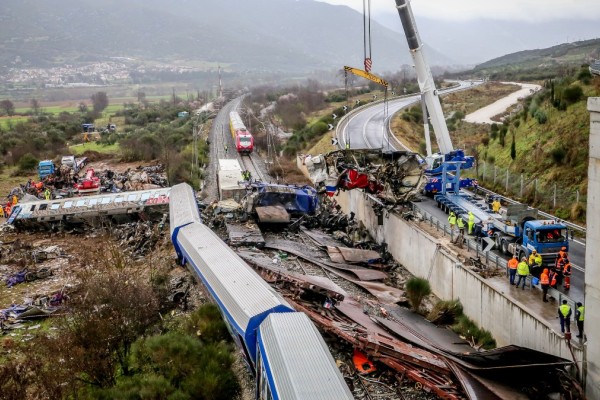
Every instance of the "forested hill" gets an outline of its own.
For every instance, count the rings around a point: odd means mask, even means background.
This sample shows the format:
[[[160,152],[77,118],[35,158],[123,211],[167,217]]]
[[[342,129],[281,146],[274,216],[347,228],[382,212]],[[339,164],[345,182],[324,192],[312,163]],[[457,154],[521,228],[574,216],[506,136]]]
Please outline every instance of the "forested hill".
[[[0,2],[0,67],[19,66],[46,66],[77,62],[106,60],[110,56],[129,57],[163,61],[176,60],[192,60],[226,64],[238,70],[263,70],[309,71],[317,69],[341,67],[346,64],[361,66],[363,56],[363,23],[361,14],[345,6],[336,6],[311,0],[173,0],[168,2],[160,0],[21,0]],[[400,65],[411,63],[404,36],[373,22],[372,26],[374,71],[396,71]],[[432,64],[448,64],[449,60],[430,48],[428,52]]]
[[[489,76],[493,79],[504,79],[508,78],[519,79],[546,79],[562,74],[565,69],[579,67],[583,64],[590,63],[596,59],[600,59],[600,38],[583,41],[562,44],[548,48],[522,51],[505,55],[478,65],[472,71],[477,74],[483,74]]]

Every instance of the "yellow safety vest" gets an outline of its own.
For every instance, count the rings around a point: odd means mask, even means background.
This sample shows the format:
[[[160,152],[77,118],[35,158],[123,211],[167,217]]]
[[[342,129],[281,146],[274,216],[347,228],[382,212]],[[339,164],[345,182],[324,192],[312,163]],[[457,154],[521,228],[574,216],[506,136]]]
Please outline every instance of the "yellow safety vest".
[[[565,304],[564,304],[559,307],[559,308],[562,315],[566,318],[571,310],[569,305]]]
[[[457,226],[460,228],[464,228],[464,222],[462,218],[463,217],[459,217],[457,220]]]
[[[520,275],[525,276],[529,275],[529,267],[527,263],[525,262],[520,262],[517,267],[517,274]]]
[[[468,223],[470,224],[474,224],[475,222],[475,217],[473,213],[471,212],[469,212],[468,215]]]
[[[456,223],[456,215],[454,214],[450,214],[450,217],[449,215],[448,220],[451,225],[455,225]]]
[[[584,321],[584,318],[585,306],[582,306],[577,309],[579,313],[579,321]]]

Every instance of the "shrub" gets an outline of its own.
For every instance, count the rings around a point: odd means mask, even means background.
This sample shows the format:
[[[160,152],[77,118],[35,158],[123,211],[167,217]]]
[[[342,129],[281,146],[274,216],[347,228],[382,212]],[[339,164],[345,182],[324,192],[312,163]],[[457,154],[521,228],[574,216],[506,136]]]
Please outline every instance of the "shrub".
[[[556,164],[561,164],[566,156],[567,152],[561,145],[560,147],[553,148],[550,153],[553,160]]]
[[[545,112],[540,109],[536,109],[534,116],[539,124],[545,124],[547,121],[547,116]]]
[[[30,171],[34,169],[35,169],[39,162],[39,161],[33,154],[29,153],[27,153],[20,158],[18,162],[20,172],[21,171]]]
[[[221,341],[230,339],[226,326],[216,305],[212,304],[207,304],[202,306],[191,314],[184,325],[184,330],[189,334],[197,336],[202,342],[211,343],[217,343]]]
[[[584,95],[583,90],[580,85],[572,85],[564,89],[562,96],[563,101],[568,105],[571,104],[578,102],[583,96]]]
[[[489,164],[494,164],[495,162],[495,157],[493,155],[489,155],[487,158],[487,162],[491,163]]]
[[[328,131],[328,125],[325,123],[320,121],[313,124],[313,125],[310,129],[311,131],[314,136],[318,136],[323,134]]]
[[[495,340],[489,331],[479,328],[474,322],[465,315],[460,315],[457,320],[457,323],[452,326],[452,330],[464,337],[470,342],[474,343],[477,346],[486,349],[491,349],[496,347],[496,342]]]
[[[448,301],[440,301],[436,304],[428,315],[427,319],[436,324],[443,325],[454,324],[456,320],[459,316],[463,314],[463,309],[462,305],[459,300],[452,300]]]
[[[423,300],[427,296],[431,294],[431,290],[429,282],[425,278],[413,277],[406,282],[405,287],[406,292],[409,300],[412,306],[414,311],[418,311]]]

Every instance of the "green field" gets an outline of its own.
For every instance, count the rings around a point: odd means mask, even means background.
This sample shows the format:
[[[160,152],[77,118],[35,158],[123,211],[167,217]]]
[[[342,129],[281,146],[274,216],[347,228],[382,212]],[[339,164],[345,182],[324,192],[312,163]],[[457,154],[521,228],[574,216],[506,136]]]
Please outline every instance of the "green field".
[[[14,116],[10,117],[0,117],[0,128],[4,129],[8,128],[9,124],[12,123],[13,125],[19,122],[25,122],[30,117],[22,116]]]
[[[112,155],[116,155],[120,153],[120,147],[118,143],[111,145],[103,145],[96,142],[91,142],[87,143],[70,146],[69,148],[72,154],[78,156],[82,154],[86,151],[94,151],[99,153]]]

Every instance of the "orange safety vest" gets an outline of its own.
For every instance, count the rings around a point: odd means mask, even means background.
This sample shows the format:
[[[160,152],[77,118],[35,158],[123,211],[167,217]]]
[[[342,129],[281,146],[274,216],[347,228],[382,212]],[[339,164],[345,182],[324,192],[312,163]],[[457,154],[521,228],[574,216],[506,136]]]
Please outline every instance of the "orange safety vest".
[[[569,262],[568,262],[564,265],[563,274],[566,275],[570,275],[571,273],[571,266]]]
[[[540,283],[543,285],[548,285],[550,284],[550,280],[548,274],[544,273],[543,272],[540,276]]]
[[[564,255],[568,255],[569,254],[565,251],[560,250],[559,253],[559,259],[565,258],[564,257]]]
[[[519,261],[517,259],[513,258],[511,259],[510,259],[508,263],[508,267],[511,269],[517,269],[517,268]]]

